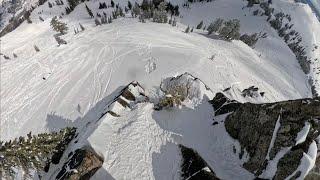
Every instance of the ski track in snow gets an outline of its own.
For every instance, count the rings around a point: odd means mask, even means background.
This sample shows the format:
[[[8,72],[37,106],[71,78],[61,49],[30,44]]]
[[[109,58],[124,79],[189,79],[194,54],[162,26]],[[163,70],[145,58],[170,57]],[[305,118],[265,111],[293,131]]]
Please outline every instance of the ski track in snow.
[[[40,47],[40,52],[36,53],[31,49],[30,54],[24,53],[15,60],[6,62],[1,66],[3,87],[1,92],[3,110],[1,115],[5,128],[2,133],[4,138],[26,134],[29,130],[43,129],[46,114],[55,112],[71,120],[76,119],[78,114],[75,107],[79,104],[90,109],[94,104],[118,87],[136,79],[148,87],[157,86],[162,78],[174,74],[188,71],[200,78],[216,91],[226,88],[228,84],[239,83],[233,87],[240,90],[254,84],[258,84],[266,92],[266,101],[282,100],[291,98],[305,97],[309,87],[300,85],[298,90],[294,81],[306,80],[302,78],[294,80],[291,75],[281,79],[271,77],[280,73],[284,74],[289,70],[284,71],[276,65],[258,57],[251,49],[244,46],[239,42],[230,43],[206,38],[201,35],[181,33],[179,29],[164,25],[152,23],[141,24],[129,19],[119,19],[110,26],[104,26],[88,29],[76,36],[67,34],[65,38],[68,40],[68,44],[57,47],[54,41]],[[144,67],[144,59],[157,58],[157,69],[150,74],[146,73]],[[23,29],[19,29],[4,37],[4,52],[11,52],[13,47],[8,41],[17,33],[23,33]],[[28,36],[17,40],[14,44],[33,43]],[[5,129],[15,125],[19,130],[10,136]],[[29,127],[26,122],[41,122],[37,127]],[[218,54],[214,61],[206,59],[213,54]],[[51,72],[46,80],[42,80],[43,73]],[[154,26],[154,32],[147,30],[144,26]],[[16,82],[20,82],[23,78],[27,79],[19,86],[15,86]],[[49,37],[53,35],[49,32],[45,35]],[[41,67],[33,67],[36,63]],[[8,119],[16,119],[15,123]],[[158,32],[168,32],[163,35]],[[10,77],[10,73],[16,75]],[[117,25],[118,31],[114,30]],[[295,76],[299,75],[295,72]]]

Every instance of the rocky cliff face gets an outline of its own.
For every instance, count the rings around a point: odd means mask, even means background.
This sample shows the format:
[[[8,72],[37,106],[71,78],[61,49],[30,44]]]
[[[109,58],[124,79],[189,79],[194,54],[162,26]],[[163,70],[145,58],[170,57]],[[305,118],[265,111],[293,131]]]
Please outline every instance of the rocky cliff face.
[[[320,98],[295,100],[265,104],[239,103],[228,98],[219,92],[211,102],[215,109],[217,115],[230,113],[225,120],[225,128],[232,138],[236,139],[240,142],[242,151],[247,151],[250,157],[248,161],[243,164],[244,168],[255,174],[256,177],[271,179],[279,179],[305,177],[314,164],[317,149],[315,141],[319,134],[320,126]]]
[[[86,179],[90,179],[91,176],[100,168],[101,168],[103,162],[103,158],[99,156],[91,149],[85,148],[81,148],[83,149],[77,149],[74,153],[70,154],[70,158],[64,164],[62,168],[59,172],[56,177],[56,179],[69,179],[73,180],[82,179],[82,180]]]

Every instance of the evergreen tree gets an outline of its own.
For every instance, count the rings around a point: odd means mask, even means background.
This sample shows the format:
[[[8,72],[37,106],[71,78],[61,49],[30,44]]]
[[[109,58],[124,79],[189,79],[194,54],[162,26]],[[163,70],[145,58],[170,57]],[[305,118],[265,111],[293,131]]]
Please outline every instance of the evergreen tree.
[[[220,18],[216,19],[212,24],[211,22],[207,29],[208,30],[208,34],[212,34],[213,32],[217,32],[221,29],[222,23],[223,25],[224,20]]]
[[[52,8],[52,5],[49,1],[48,4],[49,8]]]
[[[168,19],[166,9],[166,2],[161,2],[158,7],[159,8],[155,10],[153,16],[153,21],[159,23],[167,23],[168,21]]]
[[[134,7],[132,9],[132,15],[135,17],[139,16],[141,13],[141,11],[138,3],[135,3]]]
[[[66,33],[68,30],[67,24],[59,21],[58,20],[56,15],[51,21],[50,24],[54,31],[58,32],[62,34],[66,34]]]
[[[189,24],[188,26],[185,30],[185,33],[189,33],[190,29]]]
[[[101,25],[101,23],[98,18],[95,18],[95,22],[96,26]]]
[[[239,39],[240,37],[240,21],[238,19],[235,19],[231,20],[224,22],[224,27],[219,31],[219,35],[223,37],[227,40]]]
[[[151,2],[148,0],[143,0],[141,4],[141,9],[144,11],[148,10],[151,6]]]
[[[93,18],[94,16],[90,8],[86,5],[85,6],[87,11],[90,17]]]
[[[248,46],[253,47],[256,43],[258,40],[258,35],[259,34],[255,33],[251,35],[245,34],[240,37],[240,40],[247,44]]]
[[[14,169],[22,169],[27,176],[30,174],[31,169],[38,171],[43,170],[45,164],[49,162],[54,158],[58,157],[57,153],[65,150],[67,145],[69,144],[74,137],[76,132],[76,128],[65,128],[59,132],[47,133],[32,136],[30,131],[27,137],[20,137],[8,142],[0,142],[0,171],[3,179],[12,179],[15,174]]]
[[[131,11],[132,8],[132,5],[130,1],[128,1],[128,7]]]
[[[203,21],[201,21],[196,27],[196,29],[201,29],[203,25]]]
[[[112,19],[111,15],[108,19],[108,22],[109,24],[112,23]]]
[[[176,22],[176,18],[175,17],[172,23],[172,26],[176,26],[177,20]]]
[[[115,4],[113,0],[111,0],[111,7],[114,8]]]
[[[81,31],[84,31],[85,29],[83,25],[79,23],[79,25],[81,29]]]
[[[70,7],[71,11],[73,11],[76,6],[80,3],[79,0],[68,0],[68,3]]]

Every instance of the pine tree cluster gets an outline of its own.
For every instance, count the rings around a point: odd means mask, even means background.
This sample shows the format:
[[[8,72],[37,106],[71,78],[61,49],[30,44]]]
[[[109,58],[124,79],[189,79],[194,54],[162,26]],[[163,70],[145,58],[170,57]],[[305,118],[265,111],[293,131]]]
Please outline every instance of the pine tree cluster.
[[[226,21],[220,18],[218,18],[208,26],[207,30],[209,35],[213,33],[214,32],[218,33],[220,36],[226,40],[240,39],[240,22],[238,19],[234,19]]]
[[[174,6],[169,2],[169,3],[163,0],[143,0],[141,4],[135,3],[133,7],[129,0],[128,5],[128,6],[131,11],[132,17],[139,17],[139,21],[144,23],[146,19],[152,19],[153,22],[162,23],[167,23],[169,20],[169,24],[172,24],[173,22],[172,16],[178,16],[179,14],[179,7],[178,5]],[[172,14],[171,15],[170,21],[168,18],[168,13]]]
[[[61,151],[63,152],[71,141],[75,136],[76,132],[76,128],[70,128],[68,127],[63,129],[58,132],[48,133],[44,133],[36,135],[32,135],[31,132],[25,137],[21,137],[5,142],[0,141],[0,172],[2,173],[0,178],[9,179],[13,178],[15,174],[15,169],[20,169],[25,173],[26,177],[30,175],[30,170],[43,171],[46,164],[54,159],[56,159],[62,156]]]
[[[273,28],[277,31],[279,36],[286,42],[288,46],[295,55],[304,73],[308,74],[310,71],[310,62],[305,49],[302,43],[302,38],[300,34],[294,30],[292,30],[292,28],[294,24],[291,23],[291,16],[282,12],[274,13],[274,8],[273,8],[269,5],[273,3],[272,2],[271,0],[267,1],[269,2],[261,2],[259,3],[261,8],[264,12],[263,15],[268,16],[267,20],[271,26]]]

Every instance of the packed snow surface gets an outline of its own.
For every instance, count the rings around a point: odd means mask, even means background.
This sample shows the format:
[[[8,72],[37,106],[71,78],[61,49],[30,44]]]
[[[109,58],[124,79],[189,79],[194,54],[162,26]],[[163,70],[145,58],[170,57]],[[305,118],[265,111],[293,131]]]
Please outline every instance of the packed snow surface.
[[[1,134],[3,139],[7,139],[33,131],[45,130],[47,121],[55,121],[55,124],[59,124],[59,119],[46,118],[48,114],[54,113],[72,121],[88,112],[97,102],[111,93],[118,87],[134,80],[140,81],[147,90],[159,85],[162,78],[176,74],[188,72],[202,79],[215,93],[231,86],[235,94],[252,85],[258,86],[260,90],[265,92],[265,101],[284,100],[311,96],[307,80],[296,61],[288,62],[284,59],[285,66],[273,62],[259,56],[258,52],[252,49],[240,41],[228,42],[208,38],[198,33],[188,34],[182,33],[181,28],[173,27],[167,24],[147,23],[143,24],[134,19],[120,19],[109,25],[95,27],[91,24],[85,24],[86,31],[76,35],[70,33],[64,36],[69,44],[58,47],[52,35],[54,34],[47,22],[30,25],[24,24],[15,31],[6,35],[2,39],[2,49],[5,54],[17,53],[18,58],[9,60],[1,60],[1,115],[2,123]],[[158,67],[151,73],[145,71],[145,66],[152,57]],[[40,52],[36,52],[32,46],[36,44],[40,48]],[[213,61],[209,59],[213,54],[217,54]],[[15,132],[11,130],[14,126]]]
[[[53,16],[65,11],[64,6],[48,7],[47,3],[35,9],[31,15],[32,24],[24,23],[15,30],[1,38],[1,53],[8,55],[11,59],[1,59],[1,93],[1,127],[0,131],[1,141],[27,134],[30,130],[34,133],[56,130],[65,126],[74,125],[82,128],[84,140],[76,146],[90,144],[105,160],[102,168],[95,174],[94,178],[111,177],[118,179],[179,179],[180,160],[178,144],[183,144],[196,150],[207,162],[217,175],[223,179],[253,179],[253,175],[241,167],[247,156],[240,160],[233,150],[240,152],[240,145],[227,134],[223,122],[224,117],[216,117],[220,123],[212,127],[213,110],[208,101],[216,93],[230,87],[230,92],[235,99],[241,102],[270,102],[307,97],[312,97],[307,77],[302,71],[294,55],[283,41],[262,17],[252,16],[251,9],[241,8],[246,5],[245,1],[217,0],[211,3],[193,3],[190,9],[180,7],[181,17],[177,27],[149,22],[141,23],[127,14],[126,18],[120,18],[107,25],[95,26],[93,20],[89,18],[83,3],[77,6],[71,14],[63,16],[60,20],[67,23],[69,28],[69,33],[60,37],[69,43],[58,47],[53,35],[57,33],[50,28],[50,21]],[[132,81],[138,81],[145,89],[148,96],[152,99],[157,97],[160,83],[165,78],[183,73],[187,72],[200,79],[210,88],[210,92],[201,87],[198,96],[180,109],[169,111],[154,111],[152,103],[139,103],[132,109],[126,108],[115,102],[108,108],[121,116],[115,117],[108,114],[96,124],[90,124],[104,109],[104,104],[108,104],[115,97],[113,92]],[[196,26],[202,19],[206,25],[219,16],[227,19],[238,18],[241,22],[241,33],[253,33],[266,32],[269,37],[259,40],[254,49],[240,41],[225,42],[212,36],[208,37],[205,31],[197,30],[188,34],[183,32],[187,25]],[[319,41],[319,24],[315,24],[310,8],[292,3],[288,0],[280,0],[276,5],[287,12],[292,6],[297,14],[292,18],[296,22],[308,20],[300,29],[309,53],[313,59],[320,55],[319,50],[313,51],[311,47]],[[265,92],[264,98],[256,99],[244,98],[241,94],[242,90],[254,85],[259,88],[259,92]],[[306,161],[301,162],[301,168],[310,168],[314,159],[314,148],[310,146],[309,153],[305,155]],[[98,8],[99,1],[85,2],[93,11],[103,13]],[[73,35],[73,28],[79,28],[79,22],[85,27],[85,31]],[[274,163],[278,161],[288,149],[284,149],[277,154]],[[266,178],[275,172],[271,163]],[[320,77],[313,70],[310,76]],[[313,63],[313,69],[319,68],[319,64]],[[36,52],[33,45],[39,47],[40,51]],[[12,58],[14,52],[18,57]],[[182,1],[171,1],[180,4]],[[43,22],[39,20],[39,16],[43,18]],[[128,3],[123,0],[121,4]]]

